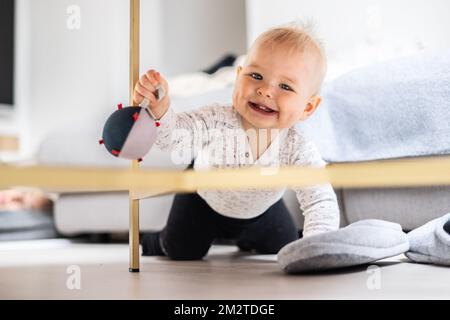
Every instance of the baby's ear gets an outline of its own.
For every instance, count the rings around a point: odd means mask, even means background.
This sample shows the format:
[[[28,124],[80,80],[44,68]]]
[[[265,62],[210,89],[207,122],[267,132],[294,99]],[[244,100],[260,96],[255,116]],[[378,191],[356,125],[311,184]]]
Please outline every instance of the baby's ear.
[[[305,120],[315,112],[321,101],[321,97],[318,95],[313,95],[309,100],[301,116],[300,120]]]
[[[315,95],[311,97],[308,103],[310,109],[311,107],[312,111],[311,113],[315,111],[315,110],[319,105],[322,99],[321,96],[317,95]]]

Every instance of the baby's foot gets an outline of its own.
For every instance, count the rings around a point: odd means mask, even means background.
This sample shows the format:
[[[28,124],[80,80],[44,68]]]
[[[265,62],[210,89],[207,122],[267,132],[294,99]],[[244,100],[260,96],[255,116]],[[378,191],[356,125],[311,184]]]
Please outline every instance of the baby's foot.
[[[153,232],[155,233],[150,233],[144,234],[141,240],[142,250],[142,255],[145,256],[163,256],[165,255],[162,249],[160,241],[160,233],[162,232]]]

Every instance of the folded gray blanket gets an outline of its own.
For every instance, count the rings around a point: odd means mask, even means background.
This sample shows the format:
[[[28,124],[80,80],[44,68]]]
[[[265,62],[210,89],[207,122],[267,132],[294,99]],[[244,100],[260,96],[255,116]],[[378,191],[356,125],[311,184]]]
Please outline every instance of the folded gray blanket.
[[[323,86],[323,101],[312,118],[298,124],[298,128],[303,131],[315,141],[324,159],[329,162],[349,162],[417,156],[450,154],[450,51],[443,51],[436,53],[423,53],[373,65],[352,71]]]

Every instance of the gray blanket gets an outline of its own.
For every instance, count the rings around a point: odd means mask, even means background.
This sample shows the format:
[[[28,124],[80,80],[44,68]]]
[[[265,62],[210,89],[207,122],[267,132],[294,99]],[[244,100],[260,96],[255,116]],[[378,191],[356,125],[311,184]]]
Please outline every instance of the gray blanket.
[[[315,113],[306,121],[298,124],[298,128],[303,131],[315,141],[324,159],[329,162],[349,162],[406,157],[450,154],[450,51],[426,52],[354,70],[323,86],[323,101]]]

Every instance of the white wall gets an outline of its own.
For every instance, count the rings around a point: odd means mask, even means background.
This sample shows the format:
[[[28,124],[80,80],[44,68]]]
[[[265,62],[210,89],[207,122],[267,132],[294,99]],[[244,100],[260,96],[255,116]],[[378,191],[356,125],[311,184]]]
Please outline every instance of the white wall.
[[[299,18],[304,20],[313,19],[316,23],[317,33],[321,36],[325,43],[330,63],[328,79],[335,77],[351,68],[382,60],[413,53],[425,48],[436,49],[450,47],[450,2],[446,0],[345,0],[338,1],[322,0],[247,0],[247,33],[249,44],[256,38],[259,33],[272,26],[286,23]]]
[[[24,149],[23,154],[33,153],[43,137],[54,128],[64,126],[71,118],[98,117],[99,128],[117,102],[128,102],[129,0],[19,0],[18,16],[23,27],[18,39],[22,49],[18,55],[22,55],[17,67],[20,71],[16,84],[16,92],[19,96],[15,114],[17,131],[21,133]],[[226,52],[243,53],[246,43],[244,0],[192,0],[186,1],[164,0],[141,0],[141,71],[154,67],[168,74],[192,71],[207,67]],[[66,11],[70,5],[78,5],[81,11],[81,29],[70,30],[67,26],[69,15]],[[86,128],[66,128],[82,132]]]
[[[27,117],[26,125],[22,125],[21,132],[28,133],[22,138],[27,142],[22,152],[26,154],[34,151],[41,139],[49,130],[65,124],[67,120],[76,117],[91,117],[94,110],[111,105],[127,96],[128,50],[124,44],[128,38],[128,7],[126,1],[118,0],[79,0],[75,1],[61,0],[42,0],[38,1],[24,0],[22,10],[28,11],[29,20],[27,37],[29,50],[27,68],[27,85],[19,81],[16,85],[22,92],[26,105],[21,107],[26,111],[21,117]],[[67,7],[74,4],[81,8],[81,29],[71,31],[67,26]],[[28,87],[24,93],[22,87]],[[79,127],[80,132],[84,129]]]
[[[173,74],[203,69],[214,63],[226,53],[242,54],[246,51],[245,0],[164,0],[163,5],[163,17],[162,22],[164,35],[168,41],[163,41],[163,45],[166,73]]]

